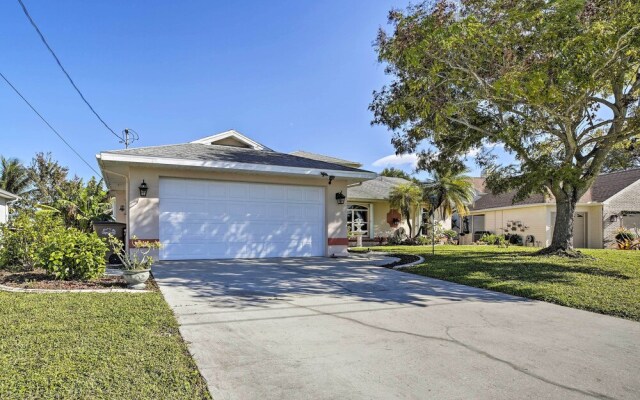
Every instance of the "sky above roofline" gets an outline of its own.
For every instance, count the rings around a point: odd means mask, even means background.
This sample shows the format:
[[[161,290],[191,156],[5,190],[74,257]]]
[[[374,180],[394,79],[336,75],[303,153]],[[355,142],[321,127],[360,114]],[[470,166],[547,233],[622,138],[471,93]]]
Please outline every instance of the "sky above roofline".
[[[106,2],[82,2],[63,0],[54,2],[26,2],[32,16],[77,84],[102,117],[118,132],[130,127],[141,135],[134,147],[184,143],[231,129],[236,129],[254,140],[280,152],[306,151],[363,163],[363,169],[378,171],[389,165],[410,172],[415,166],[415,156],[395,156],[389,131],[383,126],[371,126],[372,115],[368,108],[374,90],[380,89],[388,80],[372,46],[379,27],[385,27],[389,9],[407,7],[408,1],[370,0],[306,2],[291,0],[274,2],[252,1],[222,2],[199,1],[179,2],[133,2],[121,0]],[[29,24],[17,2],[0,2],[0,49],[3,55],[2,71],[48,120],[97,169],[94,154],[123,147],[96,119],[74,91]],[[37,151],[49,152],[74,174],[87,178],[93,174],[4,84],[0,86],[0,108],[1,156],[18,158],[27,164]]]

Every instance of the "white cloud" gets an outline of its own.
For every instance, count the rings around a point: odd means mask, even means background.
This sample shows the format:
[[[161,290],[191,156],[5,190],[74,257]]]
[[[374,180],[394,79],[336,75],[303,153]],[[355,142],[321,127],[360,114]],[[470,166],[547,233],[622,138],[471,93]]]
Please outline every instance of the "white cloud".
[[[467,157],[475,157],[480,153],[481,149],[479,148],[471,148],[466,154]]]
[[[372,165],[378,167],[395,167],[399,166],[408,165],[415,169],[418,161],[418,156],[415,154],[407,154],[397,155],[393,154],[381,158],[373,162]]]

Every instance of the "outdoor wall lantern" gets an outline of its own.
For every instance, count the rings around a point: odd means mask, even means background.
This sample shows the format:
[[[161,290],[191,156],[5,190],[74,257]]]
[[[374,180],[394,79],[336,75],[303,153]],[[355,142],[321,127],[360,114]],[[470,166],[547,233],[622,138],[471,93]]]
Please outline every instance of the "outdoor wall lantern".
[[[140,193],[140,197],[147,197],[148,187],[143,178],[143,181],[138,188]]]
[[[123,212],[125,211],[125,206],[123,205],[122,204],[119,208],[120,211]]]
[[[616,214],[612,214],[614,215],[611,215],[609,219],[611,223],[614,223],[618,221],[618,215]]]
[[[337,193],[336,194],[335,196],[337,203],[341,205],[345,203],[346,196],[341,191]]]

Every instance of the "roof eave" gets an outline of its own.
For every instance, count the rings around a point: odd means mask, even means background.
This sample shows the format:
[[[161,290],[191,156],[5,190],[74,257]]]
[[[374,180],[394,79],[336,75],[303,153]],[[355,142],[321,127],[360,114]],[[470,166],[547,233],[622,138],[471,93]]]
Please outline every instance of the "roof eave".
[[[376,173],[368,171],[353,171],[335,170],[327,168],[308,168],[258,164],[221,161],[206,161],[160,157],[138,156],[116,154],[103,152],[98,155],[98,159],[103,169],[103,162],[110,162],[169,167],[174,166],[178,166],[183,168],[204,169],[245,173],[254,173],[278,175],[309,176],[319,176],[323,171],[338,178],[344,178],[353,181],[365,181],[378,177]]]

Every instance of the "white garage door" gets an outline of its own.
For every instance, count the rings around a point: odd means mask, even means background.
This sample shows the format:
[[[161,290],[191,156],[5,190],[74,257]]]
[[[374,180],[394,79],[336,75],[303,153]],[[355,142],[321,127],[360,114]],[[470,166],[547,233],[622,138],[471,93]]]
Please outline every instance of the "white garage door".
[[[162,178],[160,182],[160,230],[159,237],[163,246],[160,251],[160,258],[165,260],[234,258],[300,257],[324,255],[324,188],[299,186]]]

